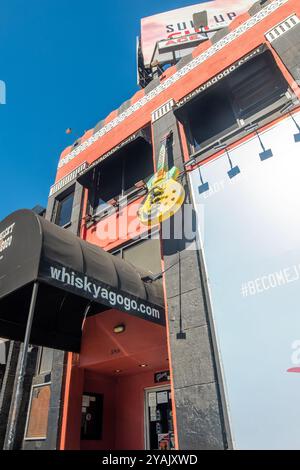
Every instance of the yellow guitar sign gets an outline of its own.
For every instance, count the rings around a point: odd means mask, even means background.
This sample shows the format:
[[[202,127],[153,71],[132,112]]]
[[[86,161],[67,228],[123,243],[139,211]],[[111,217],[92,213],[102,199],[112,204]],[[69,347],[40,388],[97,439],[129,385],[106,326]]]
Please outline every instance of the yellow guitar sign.
[[[161,145],[157,168],[157,172],[153,176],[147,183],[148,193],[141,206],[138,212],[138,216],[141,223],[148,226],[154,226],[166,220],[174,215],[179,210],[183,203],[185,198],[185,191],[182,185],[177,181],[179,174],[179,169],[174,166],[171,170],[168,170],[167,154],[168,136],[164,140]]]

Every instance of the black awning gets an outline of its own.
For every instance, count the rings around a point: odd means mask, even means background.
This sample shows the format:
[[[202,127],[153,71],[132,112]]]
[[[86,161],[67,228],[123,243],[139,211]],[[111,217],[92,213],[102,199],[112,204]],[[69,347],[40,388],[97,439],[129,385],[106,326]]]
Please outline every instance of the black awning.
[[[38,295],[30,343],[70,351],[78,352],[80,348],[82,321],[89,305],[89,316],[109,309],[117,309],[145,320],[163,325],[165,321],[162,290],[156,283],[146,284],[142,281],[141,275],[134,266],[106,252],[100,248],[84,241],[72,233],[57,226],[29,210],[19,210],[0,222],[0,337],[23,341],[34,281],[39,281]]]
[[[151,146],[151,138],[149,129],[145,128],[138,131],[123,141],[106,153],[97,159],[91,164],[88,167],[83,173],[82,171],[78,178],[78,182],[84,186],[88,188],[93,182],[94,169],[100,164],[106,161],[112,157],[117,157],[121,156],[125,152],[133,152],[138,148],[139,153],[143,154],[142,146]]]

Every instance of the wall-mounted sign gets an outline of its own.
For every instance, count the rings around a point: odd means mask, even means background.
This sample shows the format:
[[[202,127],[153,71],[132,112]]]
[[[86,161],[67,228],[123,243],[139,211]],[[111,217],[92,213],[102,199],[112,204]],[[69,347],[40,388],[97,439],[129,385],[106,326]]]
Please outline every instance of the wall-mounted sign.
[[[103,395],[95,393],[84,393],[82,400],[82,410],[81,433],[81,440],[99,440],[102,438],[103,416]]]
[[[53,185],[50,189],[49,197],[53,195],[59,191],[77,178],[77,176],[87,168],[88,164],[87,162],[84,162],[70,173]]]
[[[13,240],[13,233],[15,225],[15,223],[13,223],[9,225],[0,233],[0,261],[2,260],[4,256],[4,252],[9,248],[11,247]]]
[[[167,371],[163,371],[155,373],[154,375],[154,379],[155,383],[168,382],[170,379],[170,372],[168,369]]]

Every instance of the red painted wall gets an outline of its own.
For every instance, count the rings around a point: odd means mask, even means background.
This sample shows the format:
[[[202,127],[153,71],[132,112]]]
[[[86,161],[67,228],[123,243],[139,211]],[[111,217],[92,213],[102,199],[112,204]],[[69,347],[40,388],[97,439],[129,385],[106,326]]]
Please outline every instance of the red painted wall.
[[[117,411],[116,430],[116,449],[121,450],[131,450],[144,449],[145,447],[144,428],[144,392],[145,388],[151,387],[155,386],[154,381],[154,371],[149,371],[149,372],[119,379],[116,392],[116,407]]]
[[[139,450],[145,449],[144,422],[144,396],[146,388],[156,386],[154,382],[154,371],[149,371],[135,375],[116,378],[104,376],[97,372],[84,370],[75,366],[72,370],[72,377],[70,389],[70,400],[68,408],[65,443],[63,449],[68,450]],[[82,393],[87,392],[99,393],[104,395],[103,420],[103,435],[101,440],[95,441],[80,441]]]

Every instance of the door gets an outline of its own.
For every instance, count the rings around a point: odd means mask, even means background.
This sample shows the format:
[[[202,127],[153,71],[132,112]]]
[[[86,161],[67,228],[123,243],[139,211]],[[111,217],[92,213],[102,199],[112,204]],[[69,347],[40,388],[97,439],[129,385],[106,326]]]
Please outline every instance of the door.
[[[146,445],[147,450],[169,450],[175,448],[171,397],[170,388],[169,386],[156,388],[145,390],[145,403]]]

